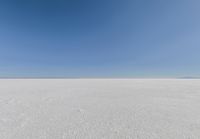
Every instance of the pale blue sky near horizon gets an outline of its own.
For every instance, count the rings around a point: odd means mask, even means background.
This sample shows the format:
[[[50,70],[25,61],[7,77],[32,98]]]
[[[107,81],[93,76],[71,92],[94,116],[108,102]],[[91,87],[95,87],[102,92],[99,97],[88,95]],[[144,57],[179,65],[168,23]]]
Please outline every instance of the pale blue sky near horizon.
[[[0,0],[0,77],[178,77],[187,76],[196,77],[200,75],[200,1],[196,0]]]

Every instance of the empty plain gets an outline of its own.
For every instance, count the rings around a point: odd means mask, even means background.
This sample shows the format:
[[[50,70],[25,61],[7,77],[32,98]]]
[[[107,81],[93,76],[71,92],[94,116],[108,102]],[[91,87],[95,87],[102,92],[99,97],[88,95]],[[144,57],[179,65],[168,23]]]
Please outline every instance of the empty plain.
[[[200,80],[188,79],[0,79],[0,139],[200,139]]]

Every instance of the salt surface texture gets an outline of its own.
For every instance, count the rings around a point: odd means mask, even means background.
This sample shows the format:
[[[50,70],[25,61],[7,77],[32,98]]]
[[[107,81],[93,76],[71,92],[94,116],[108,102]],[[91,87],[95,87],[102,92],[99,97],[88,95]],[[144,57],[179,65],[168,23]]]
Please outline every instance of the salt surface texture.
[[[189,139],[200,139],[200,80],[168,79],[2,79],[0,82],[0,139],[103,139]]]

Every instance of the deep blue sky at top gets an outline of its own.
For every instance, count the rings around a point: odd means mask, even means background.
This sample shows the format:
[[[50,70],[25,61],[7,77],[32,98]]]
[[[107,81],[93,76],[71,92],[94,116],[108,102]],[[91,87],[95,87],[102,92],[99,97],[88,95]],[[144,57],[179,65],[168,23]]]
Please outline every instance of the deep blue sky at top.
[[[166,77],[189,76],[200,76],[200,0],[0,0],[0,77]]]

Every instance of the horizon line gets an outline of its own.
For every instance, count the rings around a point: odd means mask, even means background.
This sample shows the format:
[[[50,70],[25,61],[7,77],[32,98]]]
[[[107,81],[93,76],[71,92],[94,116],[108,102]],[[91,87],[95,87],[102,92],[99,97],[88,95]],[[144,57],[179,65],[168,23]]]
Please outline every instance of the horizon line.
[[[46,77],[25,77],[21,76],[23,77],[0,77],[0,79],[200,79],[200,77],[188,77],[186,76],[187,77],[182,76],[184,77],[50,77],[52,76]]]

